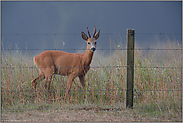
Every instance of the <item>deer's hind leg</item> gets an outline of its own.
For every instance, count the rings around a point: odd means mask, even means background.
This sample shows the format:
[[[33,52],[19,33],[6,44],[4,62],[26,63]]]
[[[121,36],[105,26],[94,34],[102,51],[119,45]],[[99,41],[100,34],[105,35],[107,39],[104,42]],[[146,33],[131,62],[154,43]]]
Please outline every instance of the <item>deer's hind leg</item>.
[[[45,89],[48,89],[48,92],[50,90],[50,86],[53,74],[55,73],[55,67],[53,66],[50,67],[45,69]]]
[[[49,92],[50,89],[50,86],[52,78],[52,75],[49,74],[45,76],[45,90],[46,88]]]
[[[32,88],[36,89],[37,82],[38,82],[42,81],[45,77],[45,75],[40,69],[40,72],[38,76],[34,79],[31,81]]]

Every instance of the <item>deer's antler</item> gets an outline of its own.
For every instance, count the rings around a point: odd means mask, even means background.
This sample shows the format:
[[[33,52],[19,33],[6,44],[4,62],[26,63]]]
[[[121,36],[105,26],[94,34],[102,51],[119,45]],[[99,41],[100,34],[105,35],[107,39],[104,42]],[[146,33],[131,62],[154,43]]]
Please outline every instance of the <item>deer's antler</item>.
[[[88,25],[87,27],[87,31],[90,38],[91,38],[88,28]]]
[[[96,30],[95,25],[94,27],[94,31],[93,38],[95,36]]]

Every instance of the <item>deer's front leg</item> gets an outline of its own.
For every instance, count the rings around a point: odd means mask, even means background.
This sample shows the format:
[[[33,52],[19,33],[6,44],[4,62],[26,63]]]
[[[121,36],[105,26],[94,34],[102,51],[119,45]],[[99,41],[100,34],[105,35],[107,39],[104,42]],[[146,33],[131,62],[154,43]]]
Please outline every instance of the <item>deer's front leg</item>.
[[[68,77],[67,86],[67,95],[69,93],[72,86],[72,84],[75,78],[75,76],[71,75]]]
[[[72,86],[73,81],[75,77],[76,76],[70,75],[69,77],[68,75],[67,88],[64,99],[64,101],[67,97],[69,103],[70,93],[69,95],[70,91],[70,90]]]
[[[79,75],[79,79],[81,84],[84,90],[85,88],[85,80],[83,75],[81,75],[80,77]]]

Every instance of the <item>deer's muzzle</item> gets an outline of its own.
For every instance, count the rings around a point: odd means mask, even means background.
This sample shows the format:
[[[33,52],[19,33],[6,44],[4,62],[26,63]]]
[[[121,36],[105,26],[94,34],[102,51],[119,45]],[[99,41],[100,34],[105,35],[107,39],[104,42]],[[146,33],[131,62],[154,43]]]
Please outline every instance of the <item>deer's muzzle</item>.
[[[94,47],[90,49],[92,50],[91,51],[93,52],[97,49]]]

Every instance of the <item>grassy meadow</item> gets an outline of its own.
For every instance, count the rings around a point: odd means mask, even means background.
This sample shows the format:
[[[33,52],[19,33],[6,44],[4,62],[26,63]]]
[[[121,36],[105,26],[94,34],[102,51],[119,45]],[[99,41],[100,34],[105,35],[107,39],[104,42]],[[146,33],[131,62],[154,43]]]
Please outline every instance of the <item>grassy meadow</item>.
[[[39,71],[33,62],[33,57],[26,53],[22,53],[20,49],[15,56],[14,51],[8,50],[6,51],[2,50],[1,63],[1,121],[5,121],[18,120],[22,121],[26,120],[31,121],[41,121],[35,119],[30,113],[40,115],[40,113],[50,113],[54,115],[53,111],[61,113],[62,111],[69,115],[68,111],[81,113],[85,120],[79,119],[71,119],[74,121],[98,121],[94,118],[90,120],[87,120],[87,116],[83,116],[88,113],[98,114],[100,116],[99,121],[113,121],[118,118],[118,121],[182,121],[182,50],[168,50],[172,49],[182,48],[177,42],[172,43],[170,42],[165,45],[163,49],[168,49],[166,50],[135,50],[134,86],[134,109],[125,109],[126,101],[126,75],[127,71],[126,62],[126,50],[118,50],[119,46],[114,46],[115,50],[110,56],[102,58],[94,57],[91,68],[85,77],[86,83],[86,91],[84,91],[80,84],[78,77],[75,80],[72,87],[70,100],[64,99],[66,87],[67,77],[56,75],[53,76],[51,86],[51,96],[48,96],[47,92],[44,88],[44,82],[38,83],[36,93],[31,86],[31,80],[37,76]],[[65,114],[63,119],[59,119],[60,116],[55,114],[58,120],[52,120],[55,121],[69,121],[67,116]],[[42,121],[50,121],[49,118]],[[106,113],[106,117],[102,115]],[[22,116],[26,114],[28,116]],[[77,117],[75,114],[73,117]]]

